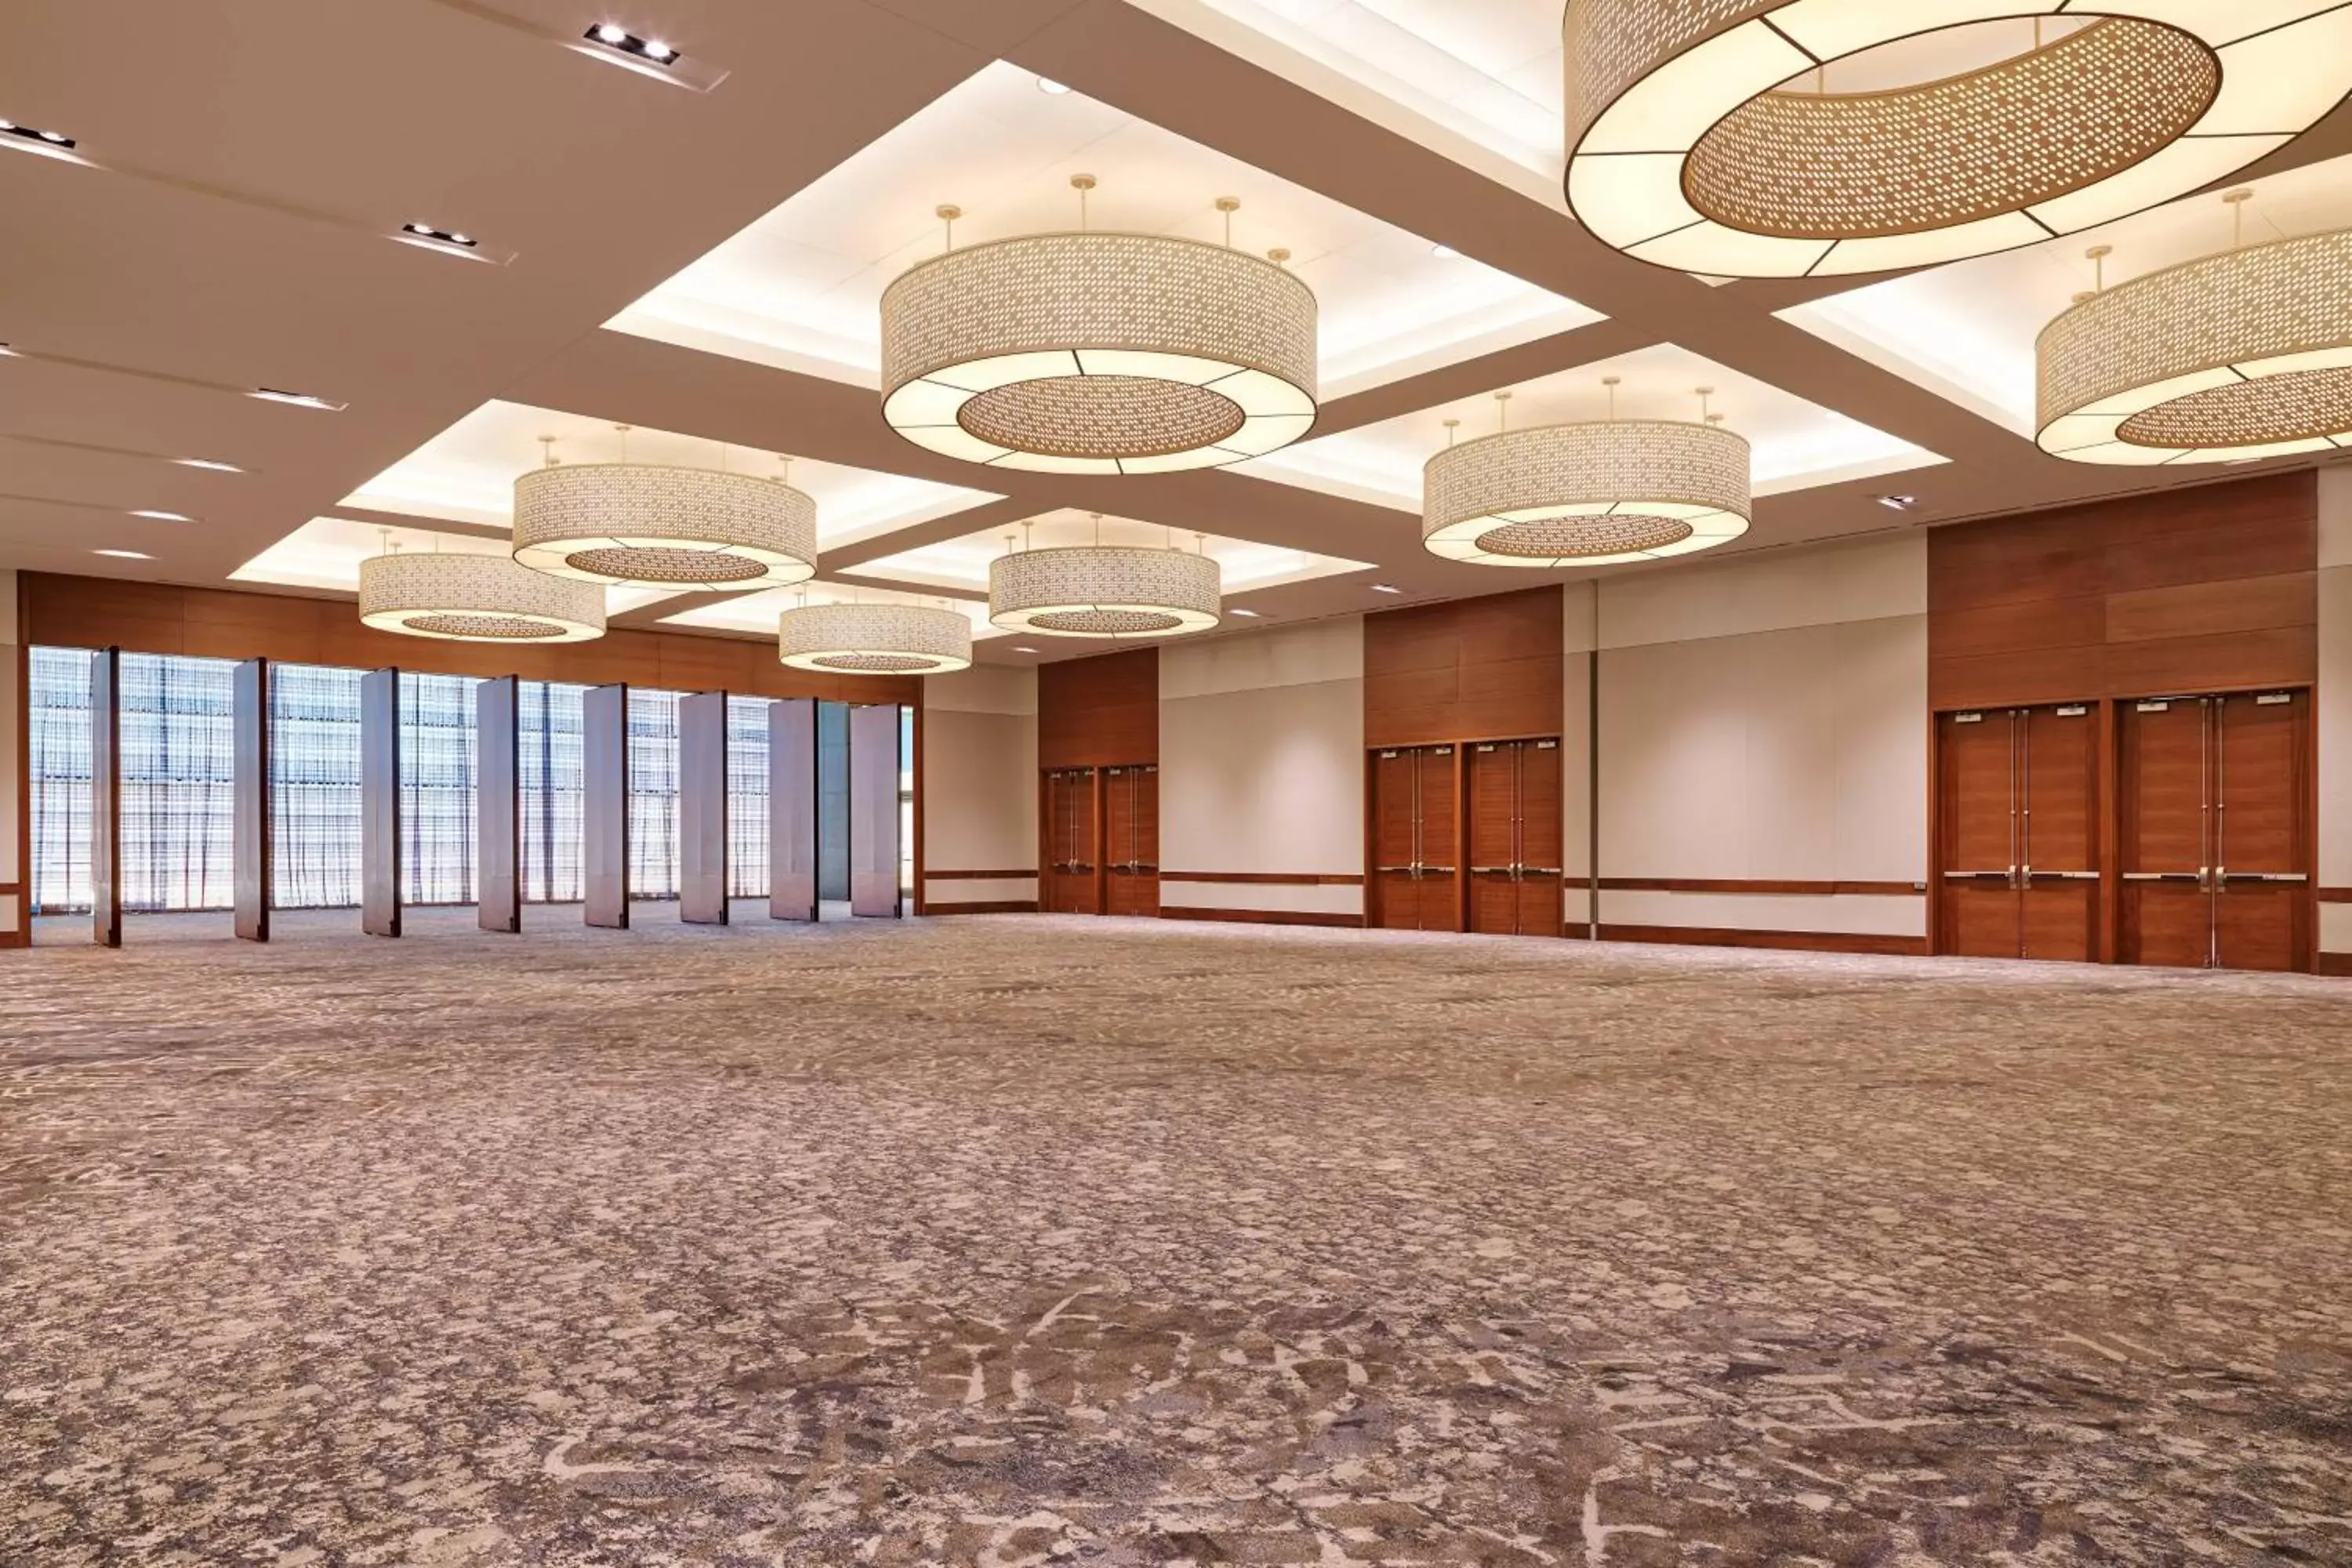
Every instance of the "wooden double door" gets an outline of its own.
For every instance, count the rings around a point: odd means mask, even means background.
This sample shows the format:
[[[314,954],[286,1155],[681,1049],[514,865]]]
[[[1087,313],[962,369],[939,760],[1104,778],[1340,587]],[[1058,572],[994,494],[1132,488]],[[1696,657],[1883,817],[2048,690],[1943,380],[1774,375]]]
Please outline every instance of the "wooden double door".
[[[1460,749],[1451,744],[1383,749],[1373,753],[1371,764],[1372,912],[1374,924],[1384,929],[1459,931],[1464,929],[1460,849],[1462,773]]]
[[[1159,834],[1158,769],[1153,763],[1045,770],[1041,791],[1044,853],[1040,884],[1041,907],[1048,912],[1156,916],[1159,911]]]
[[[2298,971],[2310,968],[2313,933],[2309,693],[2296,690],[2149,700],[2122,703],[2118,716],[2119,875],[2118,955],[2124,962],[2174,966]]]
[[[1466,753],[1469,930],[1481,933],[1560,936],[1563,930],[1562,880],[1564,839],[1562,753],[1558,739],[1472,743]]]
[[[1941,718],[1942,902],[1943,950],[1958,955],[2087,962],[2098,958],[2101,893],[2099,826],[2101,721],[2096,703],[1948,713]]]

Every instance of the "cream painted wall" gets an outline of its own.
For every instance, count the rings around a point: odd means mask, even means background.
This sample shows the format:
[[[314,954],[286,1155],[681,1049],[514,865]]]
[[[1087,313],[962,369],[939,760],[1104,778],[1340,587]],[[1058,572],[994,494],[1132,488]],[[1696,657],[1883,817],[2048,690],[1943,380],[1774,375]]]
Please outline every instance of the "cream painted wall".
[[[31,804],[21,797],[23,764],[19,751],[24,694],[20,689],[21,663],[17,622],[17,582],[15,569],[0,569],[0,886],[21,887],[29,879],[29,868],[20,864],[22,822]],[[9,944],[21,933],[30,896],[25,893],[0,893],[0,945]]]
[[[1589,879],[1591,863],[1591,675],[1598,642],[1601,581],[1565,585],[1563,671],[1564,706],[1561,736],[1563,779],[1563,872],[1569,882],[1563,890],[1563,921],[1570,928],[1588,927],[1593,916]]]
[[[1792,552],[1604,584],[1600,601],[1602,874],[1605,878],[1924,883],[1927,873],[1927,757],[1926,539],[1916,534]],[[1924,936],[1925,889],[1911,897],[1608,892],[1601,897],[1606,923]]]
[[[1037,859],[1037,778],[1036,682],[1034,669],[977,665],[951,675],[925,678],[923,698],[924,860],[926,870],[1000,870],[1035,866]],[[981,879],[925,878],[926,904],[1023,902],[1038,897],[1034,872],[1020,878]]]
[[[1362,913],[1361,888],[1185,882],[1169,872],[1243,872],[1360,876],[1363,869],[1363,629],[1361,616],[1347,616],[1198,643],[1165,645],[1160,653],[1160,851],[1162,907],[1340,915]]]
[[[2319,666],[2315,697],[2318,740],[2318,879],[2322,888],[2352,888],[2352,468],[2336,467],[2319,473]],[[2319,948],[2326,952],[2352,953],[2352,904],[2320,905]]]

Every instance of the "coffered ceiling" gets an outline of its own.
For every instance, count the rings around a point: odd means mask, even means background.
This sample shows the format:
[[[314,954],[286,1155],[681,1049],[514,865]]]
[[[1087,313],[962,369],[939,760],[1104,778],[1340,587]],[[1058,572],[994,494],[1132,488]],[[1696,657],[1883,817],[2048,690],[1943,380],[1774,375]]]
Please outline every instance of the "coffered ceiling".
[[[971,606],[1006,532],[1107,529],[1143,542],[1206,539],[1255,624],[1523,587],[1545,575],[1440,563],[1419,546],[1416,471],[1454,416],[1482,432],[1508,388],[1516,424],[1599,413],[1607,374],[1629,413],[1684,411],[1696,384],[1757,445],[1759,503],[1741,552],[2244,473],[2085,468],[2042,457],[2030,442],[2032,334],[2088,280],[2085,245],[2113,243],[2116,279],[2226,244],[2229,220],[2210,194],[2050,246],[1887,279],[1720,284],[1624,259],[1583,235],[1559,200],[1558,0],[383,0],[364,16],[300,0],[19,0],[0,64],[0,116],[74,137],[70,157],[1,144],[0,395],[0,565],[339,595],[389,527],[406,549],[497,549],[511,481],[552,434],[570,461],[615,456],[624,423],[635,455],[793,474],[820,501],[822,566],[808,596],[912,595]],[[1221,238],[1215,197],[1237,196],[1236,246],[1286,248],[1321,302],[1324,407],[1311,439],[1237,470],[1087,479],[973,468],[913,447],[882,425],[875,391],[880,289],[943,241],[936,205],[963,206],[958,243],[1074,224],[1073,173],[1095,174],[1094,225]],[[2352,223],[2352,111],[2344,109],[2253,170],[2252,236]],[[771,636],[784,594],[616,596],[615,621],[730,636]],[[681,50],[675,81],[621,68],[576,46],[604,20]],[[1067,657],[1093,647],[990,637],[985,660]],[[476,245],[415,244],[407,223],[467,235]],[[1878,503],[1897,484],[1920,508],[1899,515]]]

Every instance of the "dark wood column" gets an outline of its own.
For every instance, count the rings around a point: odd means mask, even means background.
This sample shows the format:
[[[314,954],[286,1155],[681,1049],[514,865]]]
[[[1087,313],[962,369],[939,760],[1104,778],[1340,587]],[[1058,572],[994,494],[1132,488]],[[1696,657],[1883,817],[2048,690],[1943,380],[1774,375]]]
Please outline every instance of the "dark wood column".
[[[90,705],[92,776],[90,851],[93,942],[102,946],[121,947],[122,939],[121,826],[121,648],[111,646],[94,651],[91,657]]]
[[[901,916],[899,773],[901,710],[898,704],[856,706],[850,711],[850,873],[852,914],[860,917],[896,918]]]
[[[680,920],[689,923],[727,923],[729,919],[728,806],[728,696],[723,690],[684,695],[679,703],[678,822],[680,865]]]
[[[235,672],[233,692],[234,764],[233,850],[235,935],[242,940],[269,941],[273,850],[271,720],[271,674],[268,659],[257,658],[243,661]]]
[[[583,695],[583,789],[582,847],[585,924],[593,927],[625,929],[629,926],[628,847],[629,747],[626,683],[615,683],[590,688]]]
[[[789,699],[774,701],[770,708],[770,861],[772,920],[814,921],[819,918],[817,703],[813,699]]]
[[[365,933],[395,938],[402,934],[401,853],[400,673],[396,667],[367,671],[362,681],[362,924]]]
[[[477,834],[478,921],[482,930],[499,932],[520,931],[522,891],[520,844],[519,678],[509,675],[484,679],[476,689],[477,752]]]

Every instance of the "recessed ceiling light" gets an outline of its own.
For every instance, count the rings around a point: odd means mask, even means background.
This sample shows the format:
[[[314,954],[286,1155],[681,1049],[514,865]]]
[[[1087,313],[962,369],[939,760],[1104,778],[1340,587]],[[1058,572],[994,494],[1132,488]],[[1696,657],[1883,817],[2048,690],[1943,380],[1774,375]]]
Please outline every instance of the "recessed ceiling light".
[[[656,65],[666,67],[675,64],[681,57],[678,49],[664,41],[639,37],[616,24],[606,23],[592,26],[582,35],[589,41],[606,48]]]
[[[1227,613],[1236,616],[1254,618],[1260,618],[1260,613],[1255,610],[1235,606],[1229,606]]]
[[[1370,591],[1386,595],[1401,595],[1405,591],[1393,585],[1385,584],[1376,584],[1370,585]]]
[[[1916,510],[1919,504],[1917,498],[1908,495],[1885,495],[1877,498],[1878,503],[1891,510],[1905,511]]]
[[[470,248],[478,247],[478,240],[461,233],[442,229],[432,226],[411,222],[403,225],[404,233],[420,238]]]
[[[1035,80],[1039,90],[1051,95],[1064,95],[1069,93],[1071,89],[1066,84],[1041,76]]]
[[[128,515],[146,520],[178,522],[192,522],[194,519],[184,514],[168,510],[144,509],[129,511]]]
[[[1440,259],[1451,260],[1459,258],[1461,253],[1450,247],[1442,243],[1433,246],[1432,255]]]
[[[102,556],[128,559],[151,560],[154,558],[152,554],[137,551],[119,549],[96,549],[91,552]]]
[[[176,465],[214,471],[243,474],[246,470],[236,465],[217,460],[181,458],[171,459]]]
[[[1011,651],[1021,654],[1036,654],[1037,648],[1027,647],[1016,647]]]
[[[329,411],[340,411],[347,407],[346,404],[331,401],[312,395],[296,393],[269,388],[256,388],[247,395],[258,399],[303,407]]]
[[[0,119],[0,134],[24,141],[63,149],[71,149],[77,144],[74,139],[62,133],[22,125]]]

